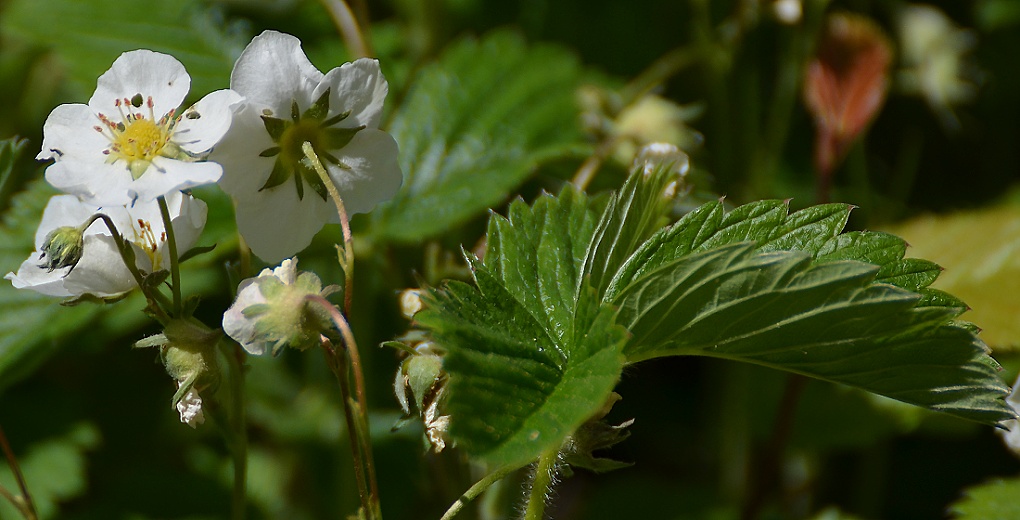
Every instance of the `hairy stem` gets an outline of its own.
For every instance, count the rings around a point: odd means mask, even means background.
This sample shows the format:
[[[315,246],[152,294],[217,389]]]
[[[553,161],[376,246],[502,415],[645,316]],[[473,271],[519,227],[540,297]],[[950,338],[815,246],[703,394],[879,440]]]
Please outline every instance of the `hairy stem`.
[[[353,274],[354,262],[352,233],[350,228],[349,219],[342,199],[336,187],[325,168],[319,159],[310,142],[303,142],[302,147],[303,152],[326,187],[337,209],[344,238],[343,256],[341,263],[345,276],[344,305],[344,314],[349,315],[351,310],[353,287]],[[359,395],[359,400],[364,396]]]
[[[123,237],[110,217],[102,213],[96,213],[87,221],[83,229],[87,229],[95,220],[102,220],[110,232],[122,259],[126,267],[149,302],[149,307],[159,322],[164,325],[169,322],[170,318],[166,313],[164,308],[170,305],[165,296],[153,287],[148,287],[144,282],[144,277],[138,269],[134,257],[134,252],[131,248],[131,244],[125,241]]]
[[[546,502],[549,492],[555,481],[556,467],[558,456],[558,450],[552,450],[541,455],[535,467],[533,479],[530,486],[524,520],[543,520]]]
[[[0,446],[3,450],[5,457],[19,487],[21,495],[19,496],[14,495],[7,489],[0,486],[0,493],[12,503],[27,520],[36,520],[37,516],[36,510],[20,467],[7,439],[2,427],[0,427]]]
[[[231,426],[234,436],[232,451],[233,475],[232,504],[232,520],[244,520],[246,516],[246,486],[247,464],[247,450],[248,444],[244,403],[244,351],[236,344],[230,343],[230,350],[226,353],[229,369],[229,382],[231,389],[232,401]]]
[[[341,312],[322,296],[310,295],[305,299],[318,305],[329,313],[332,320],[343,339],[344,352],[338,352],[329,340],[324,338],[321,344],[329,366],[337,379],[344,403],[344,411],[351,442],[352,455],[363,508],[369,519],[381,519],[381,514],[377,481],[372,451],[365,393],[364,380],[356,342],[349,325]],[[351,395],[347,359],[354,376],[356,401]]]
[[[448,509],[441,518],[441,520],[450,520],[460,512],[466,504],[472,501],[491,486],[504,478],[510,473],[523,466],[510,465],[498,469],[485,476],[473,485],[454,502]]]

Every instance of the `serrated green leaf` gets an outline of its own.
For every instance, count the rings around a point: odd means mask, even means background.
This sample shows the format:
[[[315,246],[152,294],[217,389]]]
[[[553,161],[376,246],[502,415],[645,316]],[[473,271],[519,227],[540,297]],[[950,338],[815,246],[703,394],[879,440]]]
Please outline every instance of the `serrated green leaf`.
[[[996,479],[964,490],[965,497],[950,506],[950,512],[954,514],[954,517],[966,520],[983,520],[1020,518],[1020,478],[1013,478],[1009,479]]]
[[[848,217],[851,206],[843,204],[824,204],[789,214],[786,201],[766,200],[740,206],[729,212],[724,211],[723,202],[710,202],[696,209],[671,226],[660,231],[644,243],[626,262],[615,275],[605,298],[611,299],[628,284],[648,272],[685,255],[740,242],[753,241],[761,251],[797,250],[815,254],[832,240],[836,240]],[[845,250],[847,246],[833,245],[834,250]]]
[[[659,221],[673,200],[664,196],[665,187],[671,179],[670,169],[660,166],[648,175],[635,171],[631,173],[618,193],[612,195],[600,218],[580,269],[577,288],[577,295],[583,290],[582,284],[590,284],[600,297],[612,281],[619,268],[663,222]]]
[[[443,367],[450,373],[448,409],[452,417],[451,434],[469,451],[496,465],[522,464],[551,449],[559,449],[566,437],[600,409],[619,378],[623,363],[620,352],[626,333],[613,324],[612,311],[597,306],[597,301],[591,294],[578,306],[571,333],[558,342],[480,263],[474,262],[476,288],[453,281],[445,289],[431,292],[429,308],[415,317],[448,350]]]
[[[226,33],[222,22],[217,23],[215,16],[208,16],[198,1],[170,2],[115,0],[99,2],[83,2],[75,0],[13,0],[6,3],[0,30],[7,37],[36,44],[53,50],[66,73],[63,84],[68,98],[84,103],[94,90],[98,76],[107,69],[122,52],[142,48],[171,54],[185,65],[192,79],[192,95],[195,99],[211,91],[227,87],[234,60],[248,40],[235,32]]]
[[[546,45],[528,45],[513,31],[496,31],[479,40],[468,39],[452,45],[437,62],[424,68],[414,83],[414,88],[393,118],[391,132],[400,145],[400,163],[405,176],[402,187],[391,202],[373,211],[372,233],[386,240],[414,243],[433,237],[501,202],[544,160],[583,146],[574,96],[582,72],[576,58],[560,48]]]
[[[594,230],[595,216],[589,209],[587,196],[569,186],[564,188],[557,199],[544,194],[530,207],[522,201],[516,201],[510,205],[507,219],[494,214],[490,219],[484,265],[543,325],[554,331],[556,338],[562,340],[572,319],[580,266]]]
[[[1020,209],[1014,205],[1003,205],[977,210],[937,216],[931,215],[919,217],[887,229],[904,237],[911,245],[910,254],[933,260],[946,269],[933,287],[953,293],[973,309],[965,315],[971,320],[981,325],[983,339],[994,348],[996,352],[1014,350],[1020,345],[1020,308],[1016,296],[1020,291],[1020,220]]]
[[[970,331],[951,322],[960,311],[954,308],[917,306],[920,294],[887,284],[873,283],[880,267],[853,261],[812,263],[810,253],[794,251],[755,252],[755,242],[744,242],[682,257],[644,274],[610,301],[619,307],[618,322],[634,335],[624,352],[630,362],[666,355],[701,355],[744,361],[854,386],[916,405],[991,424],[1012,416],[1002,398],[1008,391],[996,375],[996,369],[983,343]]]

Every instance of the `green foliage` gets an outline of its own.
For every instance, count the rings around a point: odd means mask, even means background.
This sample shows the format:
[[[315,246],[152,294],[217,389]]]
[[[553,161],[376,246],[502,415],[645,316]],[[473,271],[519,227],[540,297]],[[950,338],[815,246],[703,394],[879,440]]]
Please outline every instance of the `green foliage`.
[[[27,140],[12,138],[0,140],[0,198],[10,190],[8,184],[14,169],[15,163],[24,151],[28,143]]]
[[[531,209],[520,201],[511,206],[509,221],[495,215],[490,224],[490,245],[484,263],[469,258],[477,287],[454,281],[428,295],[428,309],[416,315],[417,322],[430,329],[440,345],[448,350],[443,366],[450,374],[448,409],[453,417],[451,433],[468,449],[496,465],[522,464],[549,450],[558,450],[568,436],[602,407],[618,379],[624,362],[620,352],[626,333],[612,323],[612,310],[599,305],[592,291],[584,291],[575,305],[572,295],[585,238],[591,234],[592,220],[584,196],[565,189],[559,198],[543,195]]]
[[[87,423],[78,423],[62,436],[42,440],[33,444],[23,453],[18,454],[20,466],[33,501],[41,520],[58,518],[58,503],[81,495],[87,490],[86,469],[86,453],[99,445],[100,435],[95,426]],[[9,467],[4,465],[0,467],[0,481],[8,490],[19,492],[15,479]],[[0,518],[19,518],[20,514],[7,500],[0,500]]]
[[[903,237],[911,244],[914,254],[935,260],[947,268],[936,284],[942,290],[951,292],[966,301],[973,311],[967,315],[969,319],[982,325],[982,338],[999,353],[1015,350],[1020,344],[1020,322],[1015,318],[1020,310],[1015,296],[1020,292],[1020,257],[1014,253],[1020,245],[1020,205],[1014,201],[991,207],[944,215],[925,215],[886,229]]]
[[[232,64],[246,41],[237,34],[224,32],[223,23],[196,9],[199,3],[194,1],[174,2],[119,0],[96,2],[83,2],[75,0],[13,0],[5,5],[0,30],[7,37],[41,46],[54,52],[60,64],[65,68],[63,81],[64,95],[78,102],[85,102],[95,89],[96,79],[122,52],[142,48],[171,54],[186,66],[192,79],[192,94],[195,98],[213,90],[227,87]]]
[[[19,291],[5,280],[0,286],[0,389],[23,377],[60,348],[61,344],[55,340],[78,326],[82,326],[95,317],[98,309],[94,306],[60,307],[59,300],[28,291]],[[39,181],[30,184],[28,189],[14,197],[0,227],[0,265],[5,270],[15,271],[33,250],[34,235],[45,204],[55,191],[43,182]]]
[[[576,150],[581,140],[574,94],[582,71],[576,59],[566,51],[552,46],[528,46],[516,32],[497,31],[480,40],[466,39],[448,48],[437,62],[425,67],[414,81],[412,91],[396,113],[390,130],[400,146],[404,184],[392,201],[373,212],[373,234],[388,240],[414,244],[445,232],[506,199],[510,192],[529,176],[543,160]]]
[[[953,297],[926,290],[941,270],[933,262],[903,258],[904,241],[885,233],[840,233],[851,208],[838,204],[822,205],[791,214],[783,201],[763,201],[725,212],[720,202],[706,204],[659,233],[652,234],[663,212],[662,189],[668,178],[661,169],[652,175],[632,174],[618,195],[611,197],[596,224],[589,199],[568,187],[556,198],[544,194],[530,207],[519,201],[511,204],[506,218],[494,215],[490,220],[484,263],[469,258],[478,289],[456,281],[432,292],[429,310],[417,318],[449,352],[444,367],[450,372],[452,433],[470,450],[502,464],[532,459],[558,444],[596,410],[618,375],[617,341],[598,337],[612,330],[604,316],[609,313],[632,334],[622,351],[630,362],[670,355],[702,355],[749,362],[858,387],[892,398],[988,424],[1013,416],[1001,398],[1008,392],[995,373],[997,366],[971,328],[952,322],[964,309]],[[580,369],[597,375],[597,384],[576,395],[571,377]],[[569,418],[549,413],[568,401],[575,408]]]
[[[955,517],[967,520],[983,520],[1020,518],[1020,478],[1011,478],[1009,479],[998,479],[976,486],[969,488],[965,491],[965,497],[951,506],[950,510]]]
[[[741,206],[726,214],[720,202],[705,204],[647,241],[620,269],[606,294],[606,301],[620,307],[618,321],[635,335],[624,351],[630,362],[668,355],[702,355],[747,361],[858,387],[913,404],[990,424],[1012,416],[1002,399],[1008,391],[995,374],[997,366],[984,345],[968,327],[952,322],[965,308],[956,298],[927,289],[941,269],[929,261],[902,258],[906,248],[902,240],[888,234],[859,232],[839,235],[850,210],[847,205],[822,205],[790,214],[782,201],[765,201]]]

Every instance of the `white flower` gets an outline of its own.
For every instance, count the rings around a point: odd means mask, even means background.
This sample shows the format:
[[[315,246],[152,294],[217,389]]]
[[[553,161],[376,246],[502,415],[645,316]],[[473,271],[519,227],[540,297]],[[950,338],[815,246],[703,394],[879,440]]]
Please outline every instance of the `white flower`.
[[[243,108],[234,119],[234,125],[210,157],[225,166],[220,186],[235,199],[238,229],[254,253],[268,262],[277,262],[304,249],[327,221],[338,222],[338,216],[322,181],[304,158],[302,144],[309,141],[341,195],[348,214],[368,212],[377,204],[394,196],[403,178],[397,161],[396,140],[378,128],[388,86],[375,59],[360,59],[322,74],[306,58],[296,37],[268,30],[252,40],[236,62],[231,77],[231,88],[247,98]]]
[[[181,422],[195,428],[199,425],[204,423],[205,419],[202,407],[202,398],[195,389],[190,389],[177,404],[176,407],[180,415]],[[177,386],[180,387],[180,381]]]
[[[951,106],[971,100],[978,90],[975,81],[979,74],[975,66],[968,60],[967,55],[976,45],[976,38],[972,31],[961,29],[941,11],[934,7],[925,5],[909,5],[903,9],[898,20],[903,68],[899,72],[898,78],[905,90],[921,95],[949,128],[955,128],[958,124]]]
[[[23,262],[16,273],[9,273],[5,276],[16,288],[32,290],[47,295],[61,297],[74,297],[90,294],[100,297],[114,297],[138,287],[120,256],[111,232],[101,220],[94,221],[85,231],[79,260],[71,266],[53,268],[43,253],[45,243],[52,230],[67,226],[80,226],[93,215],[100,212],[109,216],[125,240],[133,244],[138,270],[148,273],[170,268],[170,260],[164,227],[157,202],[138,203],[129,208],[124,206],[100,207],[87,204],[70,195],[60,195],[52,197],[45,209],[35,237],[36,252]],[[167,196],[167,202],[179,251],[186,251],[194,245],[205,224],[207,208],[203,202],[177,192]]]
[[[1001,424],[1008,431],[998,430],[1008,448],[1020,458],[1020,420],[1016,419],[1005,421]],[[1012,392],[1006,399],[1006,403],[1010,405],[1017,414],[1020,414],[1020,374],[1014,386]]]
[[[297,272],[297,258],[284,260],[276,269],[265,269],[256,277],[243,280],[239,285],[235,303],[224,313],[222,324],[224,332],[240,344],[249,354],[260,355],[270,352],[275,356],[284,345],[302,349],[318,345],[322,332],[332,328],[330,318],[318,305],[311,304],[305,299],[310,295],[328,296],[339,288],[335,286],[322,287],[321,279],[312,272]]]
[[[97,89],[87,104],[66,104],[55,107],[45,122],[42,150],[37,160],[54,159],[55,163],[46,169],[46,180],[55,187],[95,205],[126,205],[136,200],[146,202],[171,192],[218,181],[223,171],[218,164],[198,160],[217,143],[230,126],[232,113],[241,100],[237,93],[227,90],[213,92],[182,113],[179,108],[190,88],[190,78],[181,63],[171,56],[146,50],[136,50],[122,54],[98,80]]]

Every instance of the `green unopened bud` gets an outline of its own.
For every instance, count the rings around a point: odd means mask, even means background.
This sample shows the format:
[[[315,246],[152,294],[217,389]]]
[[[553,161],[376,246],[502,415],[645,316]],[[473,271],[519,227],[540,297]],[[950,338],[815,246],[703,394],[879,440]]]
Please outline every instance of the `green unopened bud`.
[[[49,232],[44,241],[40,257],[45,261],[38,267],[47,269],[51,272],[56,269],[67,267],[71,268],[68,272],[74,268],[81,258],[83,251],[83,240],[84,227],[64,226],[55,229]]]
[[[445,390],[448,377],[442,366],[442,350],[430,341],[424,341],[415,346],[415,353],[403,361],[397,372],[394,384],[395,393],[405,416],[397,425],[402,425],[411,420],[417,415],[422,422],[429,446],[437,453],[444,449],[448,440],[450,416],[444,413]]]

